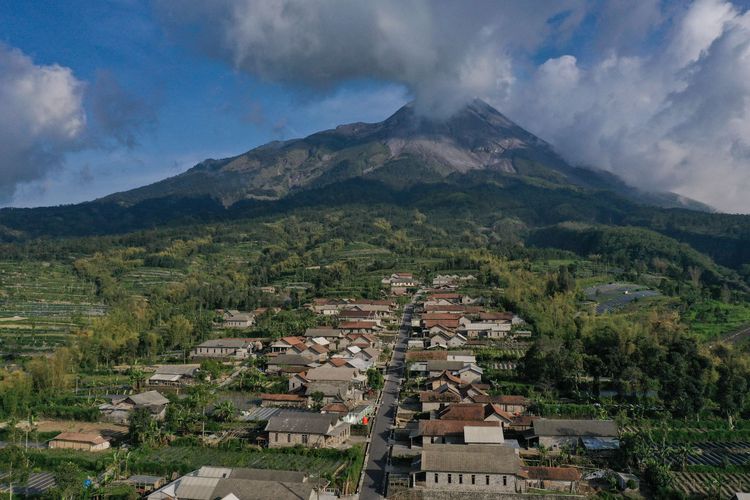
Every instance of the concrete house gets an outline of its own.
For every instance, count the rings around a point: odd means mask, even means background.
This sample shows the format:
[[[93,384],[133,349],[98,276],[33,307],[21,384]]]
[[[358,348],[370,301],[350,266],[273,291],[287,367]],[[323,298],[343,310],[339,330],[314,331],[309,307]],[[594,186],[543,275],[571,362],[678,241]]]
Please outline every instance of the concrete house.
[[[317,363],[307,357],[302,356],[298,354],[281,354],[276,356],[268,358],[266,370],[269,373],[277,373],[281,372],[290,373],[297,373],[304,372],[313,367],[317,366]]]
[[[454,420],[420,420],[418,428],[410,434],[411,445],[440,444],[467,444],[471,442],[475,439],[485,439],[494,444],[501,444],[503,440],[502,426],[499,422],[489,421]],[[469,431],[468,437],[464,427],[481,428],[486,428],[490,430],[486,431],[478,431],[473,429]],[[467,436],[470,441],[466,442]],[[483,432],[486,434],[480,437]]]
[[[310,412],[286,412],[269,417],[265,430],[268,434],[268,445],[273,448],[300,445],[314,448],[339,447],[345,443],[350,435],[350,424],[340,421],[338,415],[314,413]]]
[[[582,438],[594,438],[610,440],[618,440],[618,426],[613,420],[583,420],[561,419],[549,419],[541,418],[533,421],[533,439],[538,439],[538,444],[554,450],[566,446],[572,448],[577,447]]]
[[[425,446],[420,455],[418,472],[412,473],[411,483],[413,488],[468,493],[516,493],[525,491],[525,483],[522,475],[520,458],[513,448],[493,445],[456,445],[434,444]]]
[[[296,336],[289,336],[287,337],[283,337],[273,342],[269,347],[272,353],[284,353],[295,346],[299,344],[304,344],[304,338]]]
[[[73,449],[93,452],[107,450],[110,446],[110,442],[97,433],[85,433],[65,432],[58,435],[47,443],[49,448],[60,449]]]
[[[200,344],[191,350],[190,357],[193,358],[230,359],[240,360],[248,358],[253,351],[255,343],[254,339],[230,338],[208,340]]]
[[[255,314],[248,312],[243,312],[236,310],[225,310],[222,316],[222,326],[225,328],[234,328],[241,329],[248,328],[254,325],[255,321]]]

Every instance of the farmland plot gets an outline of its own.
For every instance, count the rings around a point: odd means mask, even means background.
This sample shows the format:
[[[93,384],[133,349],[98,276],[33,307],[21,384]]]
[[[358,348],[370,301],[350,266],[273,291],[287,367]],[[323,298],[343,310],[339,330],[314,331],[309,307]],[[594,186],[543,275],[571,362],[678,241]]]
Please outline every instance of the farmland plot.
[[[674,472],[675,479],[674,486],[680,491],[688,495],[693,495],[704,497],[717,494],[722,499],[731,499],[736,491],[746,491],[750,486],[750,473],[722,473],[718,472],[706,473],[682,472]]]
[[[59,263],[25,263],[0,261],[0,351],[29,352],[50,350],[67,342],[71,332],[87,323],[93,317],[101,316],[106,313],[106,307],[95,299],[95,285],[82,281],[75,275],[70,267]]]

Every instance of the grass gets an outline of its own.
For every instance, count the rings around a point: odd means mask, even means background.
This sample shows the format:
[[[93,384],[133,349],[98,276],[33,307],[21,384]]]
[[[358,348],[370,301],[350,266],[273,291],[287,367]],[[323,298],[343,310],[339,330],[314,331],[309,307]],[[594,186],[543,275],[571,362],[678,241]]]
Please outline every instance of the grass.
[[[226,450],[217,448],[193,447],[169,447],[143,452],[133,460],[132,469],[142,473],[168,474],[176,470],[183,474],[205,465],[303,471],[316,475],[334,474],[346,461],[345,456],[334,457],[335,453],[330,453],[331,456],[318,456],[314,454],[278,453],[271,450],[252,449],[234,450]]]
[[[705,340],[713,340],[733,332],[750,323],[750,307],[746,304],[733,304],[716,301],[706,301],[693,306],[685,313],[684,318],[692,333]]]

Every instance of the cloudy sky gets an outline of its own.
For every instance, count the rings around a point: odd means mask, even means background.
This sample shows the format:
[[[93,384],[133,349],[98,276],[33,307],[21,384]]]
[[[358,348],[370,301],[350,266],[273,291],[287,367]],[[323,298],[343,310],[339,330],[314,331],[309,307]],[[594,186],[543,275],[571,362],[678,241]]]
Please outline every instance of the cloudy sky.
[[[649,190],[670,190],[702,201],[724,211],[750,213],[750,16],[747,1],[570,0],[552,1],[350,0],[160,0],[20,1],[0,0],[0,206],[39,206],[84,201],[174,175],[204,159],[235,155],[273,139],[297,137],[350,121],[380,121],[412,99],[423,113],[446,116],[471,97],[482,97],[518,123],[548,141],[571,162],[613,171],[632,184]]]

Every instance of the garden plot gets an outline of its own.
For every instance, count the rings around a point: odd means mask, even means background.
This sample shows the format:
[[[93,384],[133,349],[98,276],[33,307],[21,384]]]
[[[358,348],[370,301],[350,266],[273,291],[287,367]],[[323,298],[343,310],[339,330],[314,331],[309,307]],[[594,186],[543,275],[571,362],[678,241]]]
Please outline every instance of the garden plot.
[[[738,466],[743,465],[750,464],[750,442],[743,441],[739,442],[720,442],[698,443],[692,445],[696,452],[688,457],[686,461],[687,465],[703,465],[720,467],[728,465],[734,465]]]
[[[621,309],[630,303],[636,300],[661,296],[661,293],[643,286],[629,283],[612,283],[587,287],[584,291],[587,299],[597,303],[596,312],[599,314],[615,311]]]
[[[750,473],[722,473],[718,472],[706,473],[682,472],[674,472],[675,479],[674,484],[676,489],[688,495],[693,495],[703,497],[707,497],[710,495],[717,498],[728,499],[732,498],[735,492],[740,491],[746,491],[750,486]]]
[[[161,286],[178,283],[184,279],[185,275],[182,271],[173,269],[141,267],[130,271],[124,274],[120,280],[124,287],[137,293],[143,294],[156,286]]]
[[[71,332],[88,323],[92,317],[102,316],[106,313],[107,307],[97,302],[94,285],[79,279],[70,267],[59,263],[0,262],[0,351],[9,352],[49,351],[67,342]]]

